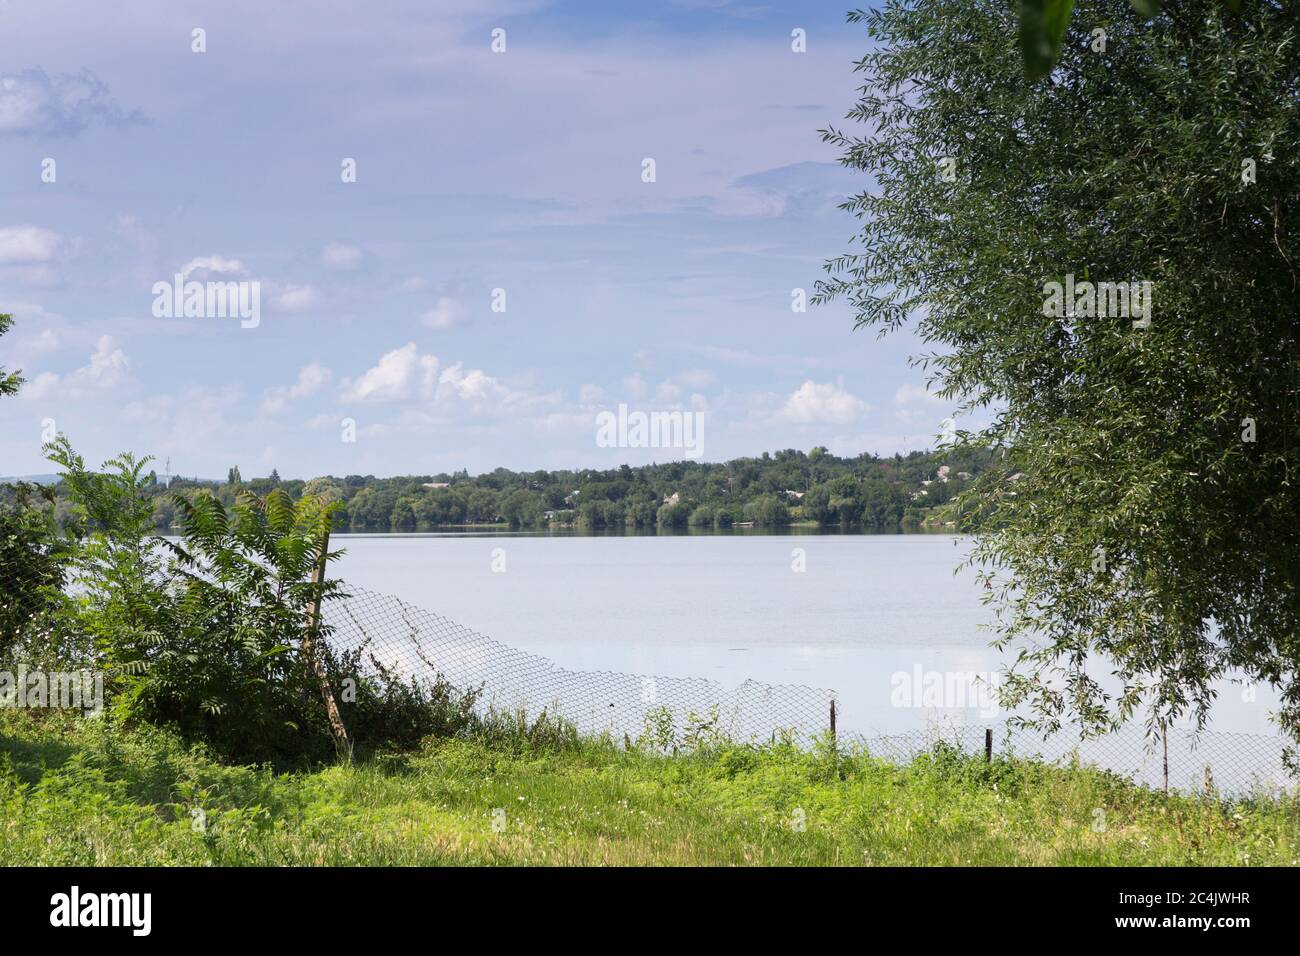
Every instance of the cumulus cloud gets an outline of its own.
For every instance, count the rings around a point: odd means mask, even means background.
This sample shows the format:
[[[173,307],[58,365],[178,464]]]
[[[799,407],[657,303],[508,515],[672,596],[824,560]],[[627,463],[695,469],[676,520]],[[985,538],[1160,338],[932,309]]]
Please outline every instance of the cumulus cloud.
[[[356,246],[337,243],[330,243],[323,249],[321,258],[322,262],[327,268],[339,270],[351,270],[357,268],[362,260],[362,250]]]
[[[925,386],[913,384],[906,384],[899,387],[895,393],[895,404],[902,406],[925,406],[938,407],[946,404],[945,400],[931,392]]]
[[[469,311],[460,301],[443,295],[438,301],[434,308],[422,314],[420,320],[422,324],[432,329],[445,330],[469,321]]]
[[[315,288],[309,285],[291,285],[285,287],[281,290],[275,291],[270,300],[271,307],[277,311],[287,313],[300,313],[309,311],[317,307],[320,302],[320,297]]]
[[[376,365],[364,373],[354,381],[346,380],[343,384],[341,396],[346,402],[377,402],[410,399],[418,390],[428,393],[434,388],[439,363],[436,356],[420,354],[415,343],[411,342],[404,346],[384,354]]]
[[[418,426],[455,421],[468,414],[487,416],[524,416],[544,407],[548,408],[560,401],[557,393],[537,393],[510,386],[481,369],[465,367],[464,363],[444,364],[435,355],[422,353],[413,341],[383,355],[376,364],[354,380],[344,380],[340,387],[340,398],[345,402],[410,402],[403,412],[403,424]]]
[[[129,363],[125,352],[118,347],[111,336],[103,335],[98,340],[95,349],[86,365],[62,376],[52,372],[44,372],[36,376],[19,395],[29,399],[37,399],[53,397],[81,397],[94,392],[107,391],[129,379]]]
[[[49,74],[38,68],[15,73],[0,74],[0,133],[47,137],[70,136],[79,133],[94,123],[117,125],[142,121],[143,117],[138,111],[127,113],[115,101],[106,85],[89,69],[76,74]]]
[[[237,259],[217,255],[194,257],[180,269],[180,274],[187,279],[194,275],[200,279],[208,275],[237,274],[245,271],[242,262]]]
[[[689,389],[700,389],[709,387],[715,383],[716,377],[712,372],[700,369],[689,369],[674,375],[674,382]]]
[[[868,409],[866,404],[837,385],[830,383],[817,383],[808,379],[788,399],[778,415],[779,420],[801,424],[826,423],[833,424],[846,424],[854,421]]]
[[[59,233],[49,229],[32,225],[20,225],[8,227],[0,227],[0,265],[20,265],[44,263],[52,261],[66,245]]]
[[[260,410],[265,414],[276,414],[286,409],[294,401],[314,394],[329,383],[332,378],[331,370],[316,363],[312,363],[300,369],[296,382],[292,385],[273,387],[264,391]]]
[[[944,415],[951,411],[951,402],[936,395],[923,386],[915,384],[904,384],[896,390],[894,398],[894,419],[909,430],[921,429],[926,430],[927,438],[936,432],[947,434],[952,429]]]

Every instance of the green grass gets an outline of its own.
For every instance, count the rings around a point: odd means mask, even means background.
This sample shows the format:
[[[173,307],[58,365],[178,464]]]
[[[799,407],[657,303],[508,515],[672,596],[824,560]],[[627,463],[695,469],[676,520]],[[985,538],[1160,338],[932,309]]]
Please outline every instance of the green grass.
[[[1295,797],[1259,797],[1232,803],[1197,796],[1166,796],[1097,770],[936,752],[902,768],[866,756],[803,752],[791,747],[720,746],[676,758],[626,751],[606,741],[577,741],[549,748],[515,738],[432,741],[418,754],[294,773],[222,765],[160,729],[121,730],[101,721],[0,710],[0,864],[103,865],[424,865],[457,864],[625,865],[1028,864],[1067,865],[1294,865],[1300,862],[1300,804]],[[504,833],[492,830],[495,808],[505,811]]]

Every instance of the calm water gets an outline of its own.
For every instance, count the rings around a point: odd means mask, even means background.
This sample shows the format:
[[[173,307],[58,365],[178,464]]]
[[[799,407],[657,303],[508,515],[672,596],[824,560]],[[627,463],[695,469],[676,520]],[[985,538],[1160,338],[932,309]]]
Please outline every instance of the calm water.
[[[760,535],[600,537],[454,534],[444,535],[337,535],[332,544],[347,550],[335,572],[352,584],[399,596],[504,643],[545,655],[566,668],[716,679],[731,687],[746,679],[835,689],[841,703],[841,727],[866,733],[917,730],[939,719],[982,724],[998,718],[980,706],[954,707],[951,697],[937,710],[921,698],[899,707],[901,674],[999,671],[1004,657],[988,647],[990,614],[971,571],[956,571],[969,542],[946,535]],[[1244,702],[1240,687],[1224,685],[1212,727],[1216,730],[1273,733],[1267,718],[1277,699],[1261,689],[1255,702]]]

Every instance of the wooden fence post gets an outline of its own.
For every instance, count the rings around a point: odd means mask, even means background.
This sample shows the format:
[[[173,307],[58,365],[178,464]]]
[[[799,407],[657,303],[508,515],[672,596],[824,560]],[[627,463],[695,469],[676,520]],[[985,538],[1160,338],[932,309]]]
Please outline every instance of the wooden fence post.
[[[837,732],[836,725],[837,721],[836,708],[836,703],[833,697],[830,702],[829,715],[829,723],[831,742],[834,747],[836,743],[836,736]]]
[[[985,753],[986,763],[991,763],[993,744],[993,732],[992,728],[986,728],[985,737]]]
[[[319,591],[308,606],[307,615],[307,628],[303,641],[303,652],[309,667],[318,680],[339,757],[346,762],[351,762],[352,745],[344,724],[323,662],[316,652],[316,641],[320,624],[321,602]],[[312,575],[312,583],[318,585],[323,584],[329,544],[329,531],[327,527],[323,535],[321,555]]]

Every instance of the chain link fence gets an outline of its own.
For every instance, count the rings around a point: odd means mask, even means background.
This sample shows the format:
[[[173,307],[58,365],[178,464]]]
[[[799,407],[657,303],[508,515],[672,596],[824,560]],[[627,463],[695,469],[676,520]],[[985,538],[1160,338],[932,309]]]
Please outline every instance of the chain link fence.
[[[667,717],[678,732],[706,722],[733,741],[762,743],[789,737],[804,745],[831,729],[832,701],[842,714],[844,706],[833,690],[747,681],[732,690],[708,679],[637,675],[604,671],[577,671],[559,667],[547,658],[511,647],[396,597],[352,587],[349,597],[328,603],[322,612],[335,651],[360,650],[405,676],[429,680],[439,675],[457,687],[482,689],[477,708],[524,713],[534,720],[543,712],[567,719],[582,733],[636,740],[653,720]],[[1224,796],[1293,786],[1282,764],[1283,739],[1275,736],[1170,729],[1165,741],[1149,739],[1141,727],[1130,725],[1104,737],[1084,740],[1064,731],[1046,739],[1032,730],[1001,724],[966,725],[950,717],[913,732],[893,734],[838,733],[837,743],[897,763],[906,763],[942,742],[978,755],[991,742],[993,753],[1067,763],[1074,759],[1111,770],[1153,787],[1164,787],[1167,759],[1169,788],[1198,793],[1211,787]]]
[[[747,681],[731,691],[708,679],[636,675],[603,671],[576,671],[558,667],[549,659],[502,644],[438,615],[388,595],[351,587],[349,598],[327,603],[322,620],[333,630],[328,637],[336,653],[361,649],[386,666],[406,675],[429,680],[438,675],[459,688],[483,688],[477,706],[483,710],[520,711],[535,719],[543,710],[572,722],[582,734],[639,737],[651,714],[670,715],[679,731],[693,721],[708,721],[730,739],[767,741],[787,732],[803,740],[827,729],[833,692],[800,686],[771,685]]]
[[[942,742],[977,755],[991,742],[992,754],[1037,759],[1050,763],[1067,764],[1076,759],[1081,763],[1110,770],[1157,789],[1164,787],[1166,760],[1168,769],[1167,787],[1189,793],[1213,791],[1228,797],[1295,788],[1295,781],[1286,772],[1282,758],[1286,743],[1280,736],[1207,731],[1199,734],[1189,729],[1169,728],[1166,740],[1148,736],[1143,727],[1129,724],[1105,736],[1083,740],[1066,730],[1045,738],[1031,729],[1000,724],[980,725],[944,724],[940,722],[925,730],[893,735],[853,735],[840,742],[865,747],[870,754],[897,763],[906,763]]]
[[[326,602],[322,612],[328,638],[336,652],[359,648],[408,678],[430,679],[439,674],[457,688],[482,688],[476,708],[524,713],[534,720],[543,711],[567,719],[582,733],[638,740],[651,720],[667,718],[679,736],[693,725],[706,725],[735,741],[763,743],[788,737],[805,746],[829,730],[832,701],[841,713],[837,744],[902,764],[944,742],[968,753],[984,753],[987,731],[992,731],[992,752],[1062,763],[1075,759],[1120,773],[1151,787],[1164,787],[1166,758],[1169,788],[1198,793],[1211,786],[1224,796],[1296,786],[1283,767],[1284,739],[1280,736],[1171,729],[1165,741],[1149,739],[1141,726],[1129,725],[1108,736],[1082,741],[1066,731],[1046,739],[1031,730],[999,724],[965,723],[960,712],[948,712],[925,728],[901,733],[848,733],[842,724],[855,704],[828,689],[747,681],[731,689],[714,680],[565,669],[542,656],[511,647],[393,596],[353,587],[347,598]],[[58,635],[44,620],[52,595],[74,591],[56,561],[21,575],[12,567],[0,567],[0,644],[11,658],[27,657],[24,648],[48,648]]]

